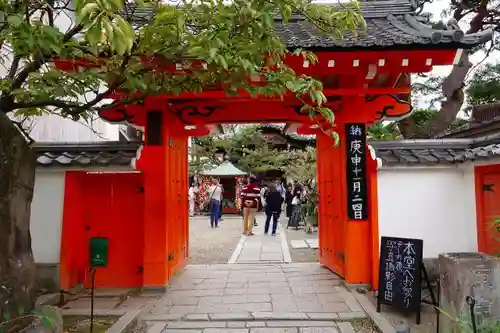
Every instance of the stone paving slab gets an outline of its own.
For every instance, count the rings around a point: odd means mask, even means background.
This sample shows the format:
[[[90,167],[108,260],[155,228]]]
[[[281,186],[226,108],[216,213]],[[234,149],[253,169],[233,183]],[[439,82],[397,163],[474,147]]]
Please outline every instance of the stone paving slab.
[[[310,246],[303,240],[291,240],[290,243],[291,243],[291,247],[295,249],[300,249],[307,248]]]
[[[182,322],[164,323],[156,323],[149,329],[148,333],[165,333],[188,332],[215,333],[284,333],[288,332],[303,333],[339,333],[353,333],[352,325],[348,323],[321,322],[311,321],[307,322],[303,321],[285,321],[283,322],[226,322],[208,323],[204,326],[200,323],[191,324]]]
[[[306,239],[305,241],[311,249],[315,249],[319,248],[319,242],[318,238],[315,238],[311,239]]]
[[[338,332],[342,328],[342,333],[351,333],[347,325],[337,326],[337,322],[366,318],[366,314],[353,295],[340,285],[341,279],[318,264],[289,264],[255,265],[238,264],[189,266],[171,281],[170,289],[159,299],[154,302],[148,312],[142,319],[150,323],[158,323],[153,326],[158,330],[158,324],[164,323],[165,328],[160,333],[177,332],[245,332],[249,333],[256,332],[271,333],[275,332],[318,333]]]

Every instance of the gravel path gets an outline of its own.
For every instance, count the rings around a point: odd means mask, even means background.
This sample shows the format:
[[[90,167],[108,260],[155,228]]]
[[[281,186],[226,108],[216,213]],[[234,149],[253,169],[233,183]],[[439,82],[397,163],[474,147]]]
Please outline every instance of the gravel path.
[[[209,216],[197,216],[190,219],[190,264],[210,264],[227,263],[238,243],[242,232],[242,221],[241,217],[233,215],[225,215],[218,228],[210,228]]]

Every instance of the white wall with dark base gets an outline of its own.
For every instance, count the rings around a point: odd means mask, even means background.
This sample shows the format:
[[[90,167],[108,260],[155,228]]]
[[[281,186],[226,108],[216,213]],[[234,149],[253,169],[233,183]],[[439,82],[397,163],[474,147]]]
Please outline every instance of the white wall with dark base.
[[[61,239],[65,181],[65,172],[61,170],[50,171],[38,168],[36,172],[35,186],[33,199],[31,207],[31,216],[30,227],[32,242],[32,246],[35,262],[42,264],[58,264],[60,259],[60,251]]]
[[[474,184],[474,174],[472,164],[458,166],[444,167],[384,167],[378,171],[379,236],[385,236],[419,238],[424,240],[424,258],[437,258],[439,253],[477,251],[478,247]]]

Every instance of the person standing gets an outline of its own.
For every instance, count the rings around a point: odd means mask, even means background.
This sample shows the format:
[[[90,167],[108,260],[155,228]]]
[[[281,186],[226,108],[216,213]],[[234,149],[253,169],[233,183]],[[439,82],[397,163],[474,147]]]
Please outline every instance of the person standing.
[[[188,194],[189,202],[189,213],[190,217],[193,217],[195,214],[195,202],[197,189],[194,183],[193,182],[189,188]]]
[[[288,227],[292,226],[298,229],[300,220],[301,200],[303,196],[304,190],[303,186],[297,181],[296,182],[295,180],[294,185],[292,192],[292,199],[291,203],[292,207],[291,215],[288,222]]]
[[[219,224],[222,220],[222,218],[224,206],[224,188],[222,184],[219,184],[221,189],[221,196],[219,212]]]
[[[209,195],[210,223],[212,228],[217,228],[219,221],[219,213],[221,206],[222,192],[222,188],[219,184],[218,180],[214,178],[212,181],[212,186],[209,187],[208,191]]]
[[[268,190],[266,194],[266,204],[265,208],[266,218],[264,233],[268,234],[271,218],[273,219],[272,234],[275,237],[278,221],[278,220],[282,205],[282,197],[280,193],[277,189],[275,184],[271,184],[268,186]]]
[[[282,208],[284,201],[285,203],[286,191],[286,190],[283,184],[283,183],[282,179],[277,179],[276,182],[276,186],[277,190],[280,194],[281,198],[281,206]],[[281,207],[280,212],[278,215],[278,219],[282,209]]]
[[[259,186],[255,177],[250,177],[247,185],[243,187],[241,194],[241,199],[243,211],[243,234],[248,236],[253,235],[252,229],[253,227],[253,221],[257,211],[258,206],[258,202],[260,198],[260,190]]]
[[[260,209],[264,208],[265,210],[266,202],[266,196],[268,189],[267,185],[265,184],[264,183],[261,187],[260,194],[260,205],[258,210],[260,211]]]

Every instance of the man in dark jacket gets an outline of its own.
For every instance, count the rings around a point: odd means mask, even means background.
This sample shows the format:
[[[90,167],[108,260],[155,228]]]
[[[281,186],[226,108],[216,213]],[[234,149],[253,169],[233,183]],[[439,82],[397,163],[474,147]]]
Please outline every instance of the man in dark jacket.
[[[269,230],[270,223],[271,217],[273,220],[272,235],[274,236],[276,233],[277,226],[279,214],[280,214],[281,210],[282,197],[280,193],[277,189],[275,184],[269,184],[266,196],[266,204],[265,208],[266,216],[265,229],[264,231],[266,235]]]

